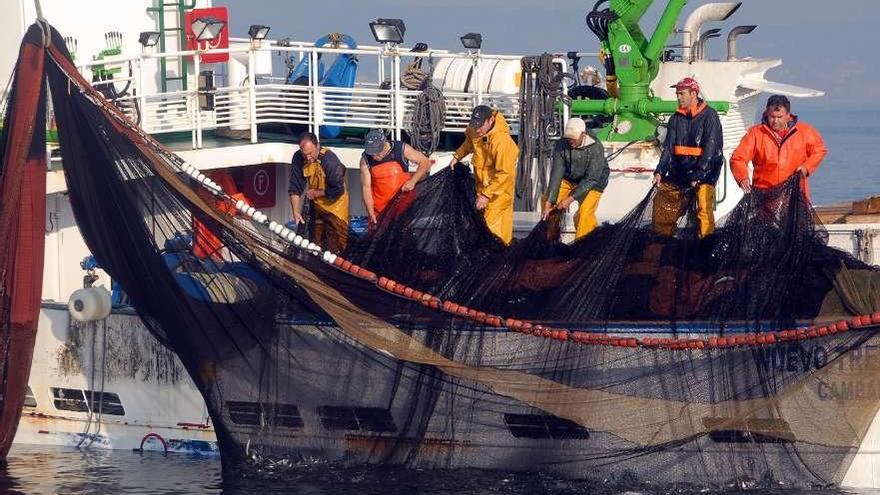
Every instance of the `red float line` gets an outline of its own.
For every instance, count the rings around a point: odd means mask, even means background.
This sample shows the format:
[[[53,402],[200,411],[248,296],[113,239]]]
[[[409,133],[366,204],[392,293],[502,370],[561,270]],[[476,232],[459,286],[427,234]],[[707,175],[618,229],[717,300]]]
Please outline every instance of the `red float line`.
[[[637,166],[631,166],[633,167],[628,167],[620,169],[616,168],[609,168],[609,172],[624,173],[651,173],[655,172],[655,168],[648,168]]]
[[[561,328],[550,327],[513,318],[507,318],[482,312],[407,286],[386,277],[380,276],[338,256],[333,265],[340,270],[377,285],[380,289],[396,296],[416,302],[429,308],[451,314],[456,317],[492,327],[505,328],[510,331],[561,341],[572,341],[579,344],[617,347],[674,350],[704,350],[763,346],[798,340],[809,340],[858,329],[880,326],[880,311],[869,315],[862,315],[830,324],[806,328],[711,337],[704,339],[680,339],[647,337],[643,338],[577,331]],[[643,169],[650,172],[654,169]]]

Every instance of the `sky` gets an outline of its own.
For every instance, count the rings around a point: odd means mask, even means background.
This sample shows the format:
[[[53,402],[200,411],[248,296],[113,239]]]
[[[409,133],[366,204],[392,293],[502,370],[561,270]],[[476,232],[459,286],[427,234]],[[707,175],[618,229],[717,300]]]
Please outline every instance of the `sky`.
[[[374,43],[367,22],[378,17],[402,18],[406,23],[406,44],[425,41],[432,47],[454,50],[460,50],[459,36],[470,31],[483,34],[483,52],[528,55],[546,52],[597,51],[598,42],[583,20],[594,1],[476,0],[327,0],[314,1],[256,0],[214,0],[215,5],[229,7],[232,35],[245,37],[249,24],[271,25],[270,37],[311,41],[328,32],[343,32],[367,43]],[[722,24],[724,36],[710,42],[710,57],[717,58],[726,54],[726,32],[735,25],[757,24],[758,28],[751,34],[740,38],[738,53],[742,56],[783,59],[784,65],[767,73],[770,80],[826,90],[826,97],[796,103],[808,108],[850,108],[880,106],[880,0],[744,0],[743,5],[732,18]],[[666,2],[657,0],[642,23],[643,32],[650,33]],[[707,2],[691,0],[679,24],[693,8]]]

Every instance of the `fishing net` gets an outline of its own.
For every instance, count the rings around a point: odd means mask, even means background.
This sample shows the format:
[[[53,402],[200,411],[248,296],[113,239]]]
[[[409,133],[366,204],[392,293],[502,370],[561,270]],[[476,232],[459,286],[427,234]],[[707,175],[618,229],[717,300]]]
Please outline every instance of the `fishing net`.
[[[15,435],[24,399],[24,393],[30,371],[36,334],[42,281],[45,229],[46,153],[46,89],[44,69],[43,31],[36,25],[29,29],[21,46],[15,72],[3,95],[3,119],[0,123],[0,236],[0,459],[4,459]]]
[[[555,472],[569,477],[615,477],[703,484],[745,479],[802,486],[841,482],[880,405],[876,376],[877,270],[827,246],[797,177],[774,189],[750,193],[711,237],[698,240],[692,194],[684,192],[680,218],[672,236],[657,235],[650,226],[657,207],[653,190],[619,223],[603,226],[573,245],[559,243],[559,217],[539,223],[528,236],[505,248],[486,228],[474,205],[474,182],[465,167],[443,170],[395,198],[366,237],[350,239],[345,253],[329,253],[223,192],[219,186],[145,134],[89,87],[70,62],[56,32],[46,68],[59,130],[65,175],[77,224],[98,261],[126,291],[148,330],[178,355],[204,397],[216,431],[225,469],[253,472],[279,459],[321,458],[354,462],[390,462],[425,467],[474,467]],[[194,223],[215,238],[210,255],[193,255]]]

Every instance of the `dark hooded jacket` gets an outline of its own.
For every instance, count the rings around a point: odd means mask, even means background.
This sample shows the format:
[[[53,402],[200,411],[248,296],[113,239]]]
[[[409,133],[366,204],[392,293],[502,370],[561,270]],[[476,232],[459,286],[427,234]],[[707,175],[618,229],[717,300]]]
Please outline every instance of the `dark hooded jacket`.
[[[723,134],[719,116],[715,110],[701,100],[695,110],[691,111],[680,109],[667,122],[667,133],[660,160],[655,172],[662,177],[680,186],[686,186],[695,181],[700,183],[713,185],[717,182],[724,162],[723,151]]]

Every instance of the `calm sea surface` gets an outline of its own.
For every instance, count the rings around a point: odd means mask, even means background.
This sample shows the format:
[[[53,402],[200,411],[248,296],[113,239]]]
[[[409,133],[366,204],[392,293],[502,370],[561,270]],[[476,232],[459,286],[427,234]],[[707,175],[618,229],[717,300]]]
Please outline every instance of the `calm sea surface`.
[[[273,481],[259,480],[223,480],[219,459],[174,455],[166,457],[160,454],[27,446],[15,445],[5,467],[0,467],[0,493],[99,493],[158,494],[162,493],[249,494],[253,493],[334,494],[348,493],[392,495],[417,493],[455,495],[494,493],[527,494],[636,494],[739,493],[734,487],[718,491],[704,491],[678,487],[608,485],[565,480],[543,475],[466,470],[450,471],[430,471],[375,467],[339,468],[322,464],[303,465],[278,474]],[[828,158],[810,181],[814,204],[827,204],[880,195],[880,154],[876,151],[880,140],[880,107],[841,111],[818,108],[795,108],[802,119],[818,127],[824,136],[830,151]],[[813,491],[808,493],[860,494],[876,493],[880,491],[848,490],[844,491]],[[805,492],[752,490],[748,493],[801,493]]]
[[[874,105],[859,109],[836,110],[827,108],[814,108],[810,105],[800,109],[796,106],[793,110],[804,121],[816,126],[822,134],[830,153],[815,175],[810,178],[810,184],[813,203],[821,205],[854,200],[873,195],[880,195],[880,123],[880,106]]]
[[[318,495],[343,494],[384,495],[423,494],[446,495],[509,494],[536,495],[544,494],[563,495],[588,494],[608,495],[699,494],[744,493],[761,495],[778,494],[880,494],[880,491],[833,490],[795,491],[791,490],[735,489],[706,490],[674,486],[631,486],[564,480],[545,475],[464,470],[416,470],[372,466],[352,468],[339,468],[322,464],[296,466],[276,474],[273,480],[222,479],[219,459],[134,452],[27,446],[15,445],[5,468],[0,468],[0,493],[123,494],[283,494]]]

